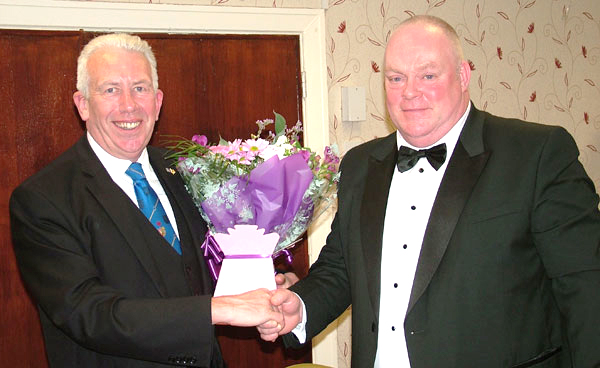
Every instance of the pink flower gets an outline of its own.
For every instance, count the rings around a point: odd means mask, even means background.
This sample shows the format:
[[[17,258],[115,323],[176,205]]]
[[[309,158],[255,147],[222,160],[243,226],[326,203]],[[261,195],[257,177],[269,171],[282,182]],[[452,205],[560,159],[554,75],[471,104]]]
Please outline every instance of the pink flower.
[[[253,158],[260,154],[263,150],[264,151],[269,144],[270,143],[266,140],[260,138],[255,140],[253,139],[248,139],[243,142],[240,147],[242,151]]]
[[[229,148],[228,146],[218,145],[216,146],[210,146],[209,149],[212,152],[216,154],[221,154],[225,156],[229,150]]]
[[[237,162],[240,164],[246,165],[250,165],[255,158],[255,156],[251,154],[247,151],[240,151],[237,156]]]

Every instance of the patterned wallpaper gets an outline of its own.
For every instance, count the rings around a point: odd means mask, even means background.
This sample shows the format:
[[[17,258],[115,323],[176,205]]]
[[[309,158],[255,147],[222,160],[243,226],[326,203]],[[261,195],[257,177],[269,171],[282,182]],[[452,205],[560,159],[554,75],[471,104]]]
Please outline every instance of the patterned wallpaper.
[[[472,100],[477,107],[495,114],[548,124],[562,125],[575,137],[581,152],[580,158],[598,188],[600,184],[600,71],[598,63],[600,52],[600,3],[596,0],[526,0],[501,1],[465,0],[460,1],[440,0],[405,1],[339,0],[331,4],[326,16],[328,31],[328,59],[331,139],[337,142],[344,151],[357,144],[392,131],[392,127],[386,121],[382,75],[383,49],[390,31],[397,23],[413,14],[429,14],[442,17],[457,29],[472,70],[470,91]],[[368,119],[364,122],[342,122],[340,118],[340,86],[366,86]]]
[[[338,144],[343,153],[355,145],[392,132],[393,128],[387,120],[384,103],[382,70],[384,47],[391,30],[402,20],[414,14],[429,14],[442,17],[457,29],[472,70],[470,93],[476,107],[498,115],[521,118],[529,121],[563,126],[574,136],[581,152],[580,159],[595,183],[596,189],[600,190],[600,33],[600,0],[308,0],[120,0],[125,2],[187,4],[225,6],[312,8],[326,7],[327,39],[327,69],[328,75],[330,140]],[[360,122],[341,122],[341,86],[360,86],[366,89],[367,120]],[[338,321],[338,367],[349,367],[350,347],[350,324],[347,315]]]
[[[388,134],[394,129],[387,120],[384,101],[382,70],[384,48],[390,32],[402,20],[414,14],[429,14],[442,17],[457,29],[472,69],[471,98],[477,107],[495,114],[547,124],[562,125],[575,137],[581,152],[580,158],[598,189],[600,185],[600,33],[600,2],[595,0],[289,0],[112,0],[117,2],[231,6],[301,8],[326,8],[327,38],[327,61],[331,141],[337,143],[342,153],[362,142]],[[358,86],[366,88],[367,120],[360,122],[341,122],[341,86]]]

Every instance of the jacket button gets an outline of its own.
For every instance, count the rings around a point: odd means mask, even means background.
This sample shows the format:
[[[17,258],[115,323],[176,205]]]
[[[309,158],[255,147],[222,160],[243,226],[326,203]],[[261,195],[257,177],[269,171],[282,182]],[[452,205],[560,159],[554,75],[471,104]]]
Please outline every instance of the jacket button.
[[[376,324],[373,322],[371,326],[371,331],[374,332],[376,331]]]

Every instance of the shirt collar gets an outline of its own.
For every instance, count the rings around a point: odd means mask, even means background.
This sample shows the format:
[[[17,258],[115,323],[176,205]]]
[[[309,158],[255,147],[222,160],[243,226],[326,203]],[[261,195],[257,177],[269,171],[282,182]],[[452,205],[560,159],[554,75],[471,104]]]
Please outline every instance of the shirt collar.
[[[113,156],[104,150],[95,140],[89,132],[87,132],[87,139],[92,149],[106,170],[108,171],[111,176],[125,174],[125,172],[131,164],[131,160],[121,159]],[[144,170],[150,167],[147,150],[145,147],[137,161],[137,162],[141,163]]]

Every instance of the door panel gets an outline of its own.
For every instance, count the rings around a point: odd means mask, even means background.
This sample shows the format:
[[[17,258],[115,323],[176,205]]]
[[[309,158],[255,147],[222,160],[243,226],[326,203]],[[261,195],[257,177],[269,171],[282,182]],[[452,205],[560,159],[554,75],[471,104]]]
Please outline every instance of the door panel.
[[[15,263],[9,231],[8,200],[13,189],[27,177],[39,170],[77,140],[84,130],[72,101],[75,86],[76,59],[80,49],[94,34],[83,32],[0,30],[0,104],[5,108],[0,117],[0,197],[0,355],[3,366],[46,367],[44,348],[37,314],[21,283]],[[256,131],[255,120],[273,118],[273,110],[285,116],[290,126],[301,120],[302,108],[298,36],[240,35],[186,35],[142,34],[153,48],[158,62],[159,84],[165,95],[162,110],[151,143],[162,146],[171,136],[190,137],[194,134],[205,134],[210,140],[244,138]],[[270,367],[277,368],[296,363],[310,361],[310,347],[296,351],[283,349],[281,342],[274,344],[261,342],[255,330],[220,326],[216,329],[229,367]],[[277,259],[277,266],[304,275],[309,267],[305,243],[294,248],[294,262],[290,266]]]

